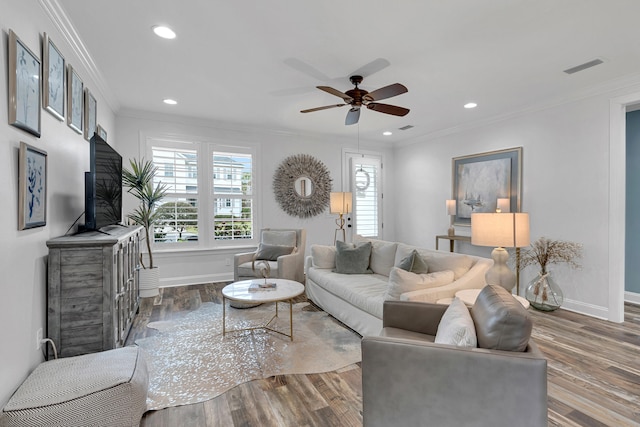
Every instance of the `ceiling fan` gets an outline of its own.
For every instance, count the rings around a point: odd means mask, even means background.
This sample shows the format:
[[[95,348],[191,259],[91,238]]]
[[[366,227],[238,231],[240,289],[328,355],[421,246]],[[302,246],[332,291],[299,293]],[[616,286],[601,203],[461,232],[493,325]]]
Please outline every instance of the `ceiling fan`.
[[[358,123],[360,112],[362,106],[375,111],[398,116],[405,116],[410,110],[406,108],[392,105],[375,102],[376,101],[399,95],[409,91],[404,85],[397,83],[380,88],[371,92],[359,88],[358,85],[362,82],[363,77],[359,75],[354,75],[350,77],[351,83],[355,85],[354,89],[349,90],[344,93],[328,86],[317,86],[317,88],[331,94],[343,99],[345,103],[324,106],[303,110],[300,113],[305,113],[350,105],[351,107],[345,119],[345,125],[350,125]]]

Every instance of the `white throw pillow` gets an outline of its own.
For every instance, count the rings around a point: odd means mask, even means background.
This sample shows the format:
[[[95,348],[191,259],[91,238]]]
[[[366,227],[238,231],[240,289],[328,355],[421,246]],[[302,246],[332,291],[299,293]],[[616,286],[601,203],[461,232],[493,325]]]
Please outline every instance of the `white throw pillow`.
[[[443,315],[439,324],[434,342],[437,344],[443,344],[452,345],[460,347],[477,347],[477,338],[474,323],[467,307],[460,299],[456,297],[449,306]]]
[[[469,271],[474,262],[473,259],[465,255],[456,254],[452,255],[428,254],[424,254],[423,257],[428,265],[430,273],[439,271],[450,270],[454,272],[455,281],[457,280]]]
[[[336,250],[336,246],[330,246],[313,244],[311,247],[312,262],[314,267],[318,268],[327,269],[334,269],[336,266],[335,262]]]
[[[407,271],[397,267],[393,267],[390,272],[389,279],[389,283],[385,297],[385,300],[399,300],[402,293],[442,286],[453,282],[455,274],[451,271],[446,271],[424,274],[418,274]]]

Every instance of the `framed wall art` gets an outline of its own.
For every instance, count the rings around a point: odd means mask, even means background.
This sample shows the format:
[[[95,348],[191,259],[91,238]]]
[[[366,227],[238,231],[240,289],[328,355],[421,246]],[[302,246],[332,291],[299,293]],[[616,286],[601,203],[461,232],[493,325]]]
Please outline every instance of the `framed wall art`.
[[[41,76],[40,60],[17,36],[13,31],[9,30],[8,68],[9,74],[9,124],[28,132],[37,137],[41,136],[41,118],[40,114],[41,106],[40,86]]]
[[[21,141],[19,151],[19,213],[18,230],[46,226],[47,200],[47,153]]]
[[[85,119],[84,124],[84,138],[88,141],[91,139],[96,131],[97,125],[97,102],[95,98],[88,88],[86,88],[84,96],[84,115]]]
[[[107,133],[105,129],[100,125],[97,125],[97,127],[96,131],[101,138],[106,142],[107,140]]]
[[[67,67],[67,122],[68,126],[78,133],[82,134],[83,124],[83,114],[84,110],[83,105],[83,97],[84,91],[83,82],[70,63]]]
[[[454,217],[454,225],[470,226],[471,213],[478,212],[496,212],[497,198],[508,198],[511,212],[520,212],[521,195],[522,147],[514,148],[452,158],[452,199],[456,200],[456,213]]]
[[[43,105],[46,110],[61,121],[65,119],[65,72],[66,70],[65,59],[48,35],[44,32],[43,39]]]

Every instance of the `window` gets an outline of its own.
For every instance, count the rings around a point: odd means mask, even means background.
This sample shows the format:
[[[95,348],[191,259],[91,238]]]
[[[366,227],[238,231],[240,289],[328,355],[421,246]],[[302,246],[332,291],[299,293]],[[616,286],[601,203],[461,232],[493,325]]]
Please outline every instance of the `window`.
[[[154,163],[160,169],[154,184],[162,183],[168,186],[168,192],[157,209],[161,218],[154,231],[154,242],[159,245],[182,245],[187,244],[209,247],[253,239],[255,199],[253,180],[254,172],[253,149],[245,147],[222,146],[213,143],[172,141],[157,139],[149,139],[149,145]]]
[[[164,176],[156,176],[156,185],[161,182],[166,185],[168,190],[166,196],[157,208],[159,215],[159,220],[154,231],[154,242],[160,243],[194,241],[198,241],[198,202],[199,198],[197,180],[197,164],[198,158],[196,150],[179,149],[181,150],[152,146],[154,165],[164,165]],[[195,170],[196,178],[192,177]]]
[[[381,238],[383,227],[381,217],[382,196],[381,175],[382,164],[380,158],[374,156],[356,155],[352,153],[347,153],[347,164],[349,165],[350,185],[350,190],[353,194],[353,218],[354,232],[360,235],[368,237]]]
[[[228,240],[253,239],[253,212],[254,200],[252,183],[253,171],[253,156],[249,154],[213,151],[212,161],[214,173],[212,189],[214,212],[214,240]]]

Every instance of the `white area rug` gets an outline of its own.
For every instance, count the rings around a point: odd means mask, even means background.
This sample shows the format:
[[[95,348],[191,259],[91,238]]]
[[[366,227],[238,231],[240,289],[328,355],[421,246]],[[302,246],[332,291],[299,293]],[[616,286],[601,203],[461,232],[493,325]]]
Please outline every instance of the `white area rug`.
[[[301,374],[333,371],[361,360],[360,336],[344,327],[324,312],[307,311],[303,310],[308,303],[293,304],[294,341],[280,334],[260,330],[228,333],[222,337],[222,305],[205,302],[201,307],[178,320],[148,323],[148,327],[156,329],[160,332],[155,336],[136,340],[136,344],[144,350],[150,377],[150,386],[147,404],[149,410],[196,403],[211,399],[239,384],[252,380],[283,374]],[[275,308],[272,303],[249,309],[236,309],[227,307],[227,329],[244,328],[266,323],[274,313]],[[289,333],[289,304],[280,303],[279,316],[272,324],[277,329]]]

